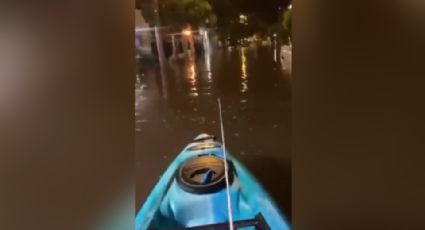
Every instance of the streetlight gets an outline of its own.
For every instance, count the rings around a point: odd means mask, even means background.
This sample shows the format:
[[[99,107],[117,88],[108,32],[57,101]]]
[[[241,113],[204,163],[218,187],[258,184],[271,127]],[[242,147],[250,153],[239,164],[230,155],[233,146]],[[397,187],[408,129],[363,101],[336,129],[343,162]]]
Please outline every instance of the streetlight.
[[[191,30],[186,30],[188,29],[184,30],[183,31],[182,33],[184,34],[182,35],[189,36],[192,34]]]
[[[247,24],[248,17],[245,15],[244,14],[240,14],[239,17],[239,22],[242,24]]]

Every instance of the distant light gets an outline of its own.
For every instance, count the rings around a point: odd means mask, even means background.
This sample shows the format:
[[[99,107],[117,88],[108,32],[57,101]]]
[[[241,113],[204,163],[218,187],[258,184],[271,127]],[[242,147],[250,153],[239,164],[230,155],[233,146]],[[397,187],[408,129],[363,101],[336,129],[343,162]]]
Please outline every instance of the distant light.
[[[275,33],[272,35],[275,37],[277,37],[277,34]]]
[[[247,22],[248,18],[246,15],[242,14],[240,14],[239,17],[239,23],[244,24]]]
[[[291,3],[288,7],[288,9],[292,9],[292,5]]]
[[[188,30],[183,30],[183,32],[182,33],[186,36],[190,36],[192,33],[192,31]]]

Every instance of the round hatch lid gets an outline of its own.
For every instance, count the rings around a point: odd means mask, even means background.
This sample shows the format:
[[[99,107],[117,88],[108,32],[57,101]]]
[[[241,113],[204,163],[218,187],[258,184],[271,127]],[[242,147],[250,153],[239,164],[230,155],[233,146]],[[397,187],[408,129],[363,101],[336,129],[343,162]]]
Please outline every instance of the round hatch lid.
[[[224,161],[222,158],[212,155],[203,155],[196,157],[192,158],[187,161],[180,166],[176,179],[181,188],[187,192],[200,194],[207,193],[211,193],[216,192],[226,187],[225,176],[225,172]],[[229,178],[229,184],[231,184],[233,180],[233,174],[231,168],[231,164],[228,164]]]

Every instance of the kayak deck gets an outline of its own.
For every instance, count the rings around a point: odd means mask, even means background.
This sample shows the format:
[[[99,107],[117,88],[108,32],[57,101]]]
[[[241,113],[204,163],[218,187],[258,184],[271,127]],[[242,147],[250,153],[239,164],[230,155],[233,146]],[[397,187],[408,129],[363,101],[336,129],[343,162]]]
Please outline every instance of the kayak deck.
[[[188,190],[178,179],[186,172],[182,172],[183,165],[188,164],[191,160],[209,156],[222,159],[224,154],[220,143],[204,135],[200,135],[180,153],[165,172],[136,216],[136,230],[155,229],[199,229],[228,229],[228,217],[226,187],[213,191],[199,192]],[[275,229],[284,230],[291,228],[270,197],[256,180],[243,165],[228,153],[226,153],[231,170],[232,180],[230,187],[231,206],[234,228],[239,229]],[[208,170],[193,170],[193,172],[204,173],[203,179],[198,181],[200,188],[203,181],[214,178]],[[190,175],[189,180],[198,177]],[[213,174],[220,173],[217,169]]]

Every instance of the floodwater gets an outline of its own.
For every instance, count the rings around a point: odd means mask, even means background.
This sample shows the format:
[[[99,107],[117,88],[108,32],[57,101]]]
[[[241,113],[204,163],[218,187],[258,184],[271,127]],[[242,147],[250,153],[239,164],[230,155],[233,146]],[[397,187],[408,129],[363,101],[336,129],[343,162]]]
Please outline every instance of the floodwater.
[[[216,48],[209,54],[171,63],[162,73],[157,65],[146,63],[139,63],[136,84],[136,193],[137,210],[139,209],[163,172],[185,145],[197,135],[201,133],[220,135],[219,116],[217,98],[221,98],[223,110],[223,119],[227,149],[251,171],[269,192],[286,215],[291,217],[291,148],[290,135],[291,113],[291,76],[282,69],[278,54],[272,46],[258,47],[253,46],[240,48]]]

